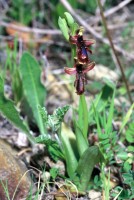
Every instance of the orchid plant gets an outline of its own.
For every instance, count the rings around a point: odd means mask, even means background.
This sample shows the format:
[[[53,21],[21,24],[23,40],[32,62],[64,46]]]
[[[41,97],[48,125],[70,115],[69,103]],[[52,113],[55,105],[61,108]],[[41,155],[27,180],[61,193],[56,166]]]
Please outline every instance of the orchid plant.
[[[93,40],[85,40],[83,35],[84,31],[83,27],[79,26],[74,20],[72,16],[69,13],[65,12],[65,18],[59,17],[58,23],[61,30],[66,40],[70,43],[72,52],[72,56],[75,64],[71,68],[67,67],[64,68],[64,72],[70,75],[75,75],[74,88],[75,86],[76,92],[80,98],[79,104],[78,119],[77,117],[77,113],[74,112],[74,121],[75,133],[71,132],[72,137],[76,141],[75,147],[76,145],[75,151],[72,143],[70,137],[63,135],[65,130],[61,131],[61,136],[70,138],[68,140],[64,140],[66,139],[60,138],[63,144],[67,168],[68,175],[74,182],[78,187],[79,190],[84,191],[88,188],[88,186],[94,166],[102,160],[103,158],[100,151],[98,146],[90,146],[88,142],[88,111],[85,97],[84,93],[85,89],[85,85],[87,82],[85,75],[86,73],[94,68],[95,62],[90,60],[89,56],[92,52],[90,46],[96,42]]]

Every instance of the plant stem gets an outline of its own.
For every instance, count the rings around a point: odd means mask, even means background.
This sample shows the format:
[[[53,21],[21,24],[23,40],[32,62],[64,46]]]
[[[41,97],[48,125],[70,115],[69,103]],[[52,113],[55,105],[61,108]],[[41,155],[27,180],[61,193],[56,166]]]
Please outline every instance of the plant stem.
[[[112,38],[110,34],[110,32],[107,25],[106,19],[103,12],[103,8],[100,0],[98,0],[98,4],[99,6],[100,12],[102,19],[102,21],[104,25],[105,31],[106,29],[107,36],[109,40],[109,42],[110,44],[116,59],[120,69],[122,76],[122,78],[125,84],[126,88],[130,103],[132,104],[133,103],[132,98],[130,93],[128,84],[127,80],[125,76],[124,70],[119,59],[113,43]]]
[[[85,96],[83,93],[81,96],[80,94],[79,105],[79,124],[83,133],[84,138],[87,140],[88,130],[88,110]]]

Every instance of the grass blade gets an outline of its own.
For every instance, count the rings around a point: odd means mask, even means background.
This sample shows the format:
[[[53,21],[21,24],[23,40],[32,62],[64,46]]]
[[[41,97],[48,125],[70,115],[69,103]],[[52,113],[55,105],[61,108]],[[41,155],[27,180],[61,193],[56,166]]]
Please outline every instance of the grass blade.
[[[134,110],[134,104],[133,102],[132,106],[131,106],[123,120],[122,124],[120,128],[119,133],[121,132],[129,120],[131,115]]]
[[[107,125],[106,126],[105,133],[109,133],[112,126],[113,117],[114,111],[114,101],[115,95],[115,91],[114,89],[112,98],[109,111],[108,116]]]

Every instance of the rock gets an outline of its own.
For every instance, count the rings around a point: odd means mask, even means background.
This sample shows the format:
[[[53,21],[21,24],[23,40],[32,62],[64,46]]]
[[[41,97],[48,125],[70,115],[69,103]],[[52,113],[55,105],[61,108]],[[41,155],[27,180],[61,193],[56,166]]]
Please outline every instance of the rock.
[[[112,70],[102,65],[96,65],[93,70],[92,70],[87,73],[87,77],[91,79],[91,80],[95,80],[98,81],[103,79],[104,78],[110,79],[111,80],[115,82],[119,79],[119,75],[114,71],[116,70]]]
[[[93,190],[90,190],[88,194],[89,199],[94,200],[92,199],[98,200],[102,200],[101,193],[97,191]]]
[[[9,199],[19,200],[22,198],[26,197],[30,188],[33,188],[31,179],[28,173],[26,173],[27,170],[23,162],[23,165],[15,156],[15,154],[11,147],[2,140],[0,140],[0,199],[3,200],[7,200],[7,197],[4,189],[3,186],[4,185],[9,195]]]

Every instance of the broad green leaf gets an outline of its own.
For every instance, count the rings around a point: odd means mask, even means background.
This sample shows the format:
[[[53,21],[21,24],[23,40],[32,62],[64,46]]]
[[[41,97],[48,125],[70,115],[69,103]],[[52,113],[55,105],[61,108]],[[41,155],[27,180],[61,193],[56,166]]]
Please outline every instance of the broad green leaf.
[[[43,106],[46,93],[46,91],[40,81],[41,70],[39,65],[33,56],[32,56],[27,52],[25,52],[22,56],[20,64],[20,75],[21,73],[23,87],[24,93],[29,104],[31,108],[35,119],[38,126],[40,130],[41,134],[45,134],[44,131],[44,126],[42,118],[38,108],[39,105]]]
[[[68,42],[69,40],[69,30],[66,20],[63,18],[59,17],[58,22],[58,24],[63,35]]]
[[[131,143],[133,143],[134,141],[134,123],[131,123],[128,128],[126,132],[126,140]]]
[[[132,105],[126,114],[126,115],[123,120],[122,124],[120,128],[119,133],[121,132],[129,120],[131,115],[134,110],[134,102]]]
[[[122,151],[118,153],[117,152],[117,156],[116,154],[117,158],[120,158],[121,160],[125,160],[129,157],[128,156],[127,152],[123,151]]]
[[[86,191],[86,190],[88,186],[88,184],[90,180],[93,169],[95,165],[96,164],[100,162],[103,158],[98,147],[96,146],[91,146],[93,147],[89,147],[83,154],[79,161],[77,170],[76,171],[78,175],[78,176],[80,179],[80,183],[78,187],[80,191]]]
[[[62,125],[61,133],[60,137],[63,149],[63,152],[65,156],[67,169],[68,175],[73,178],[74,176],[75,171],[77,167],[78,162],[77,161],[77,157],[76,153],[77,153],[76,143],[76,139],[74,134],[63,122]]]
[[[84,137],[81,129],[76,121],[75,122],[75,129],[76,141],[78,150],[80,157],[82,156],[84,152],[88,147],[89,146],[88,143],[87,139],[84,138],[86,137]]]
[[[64,13],[64,14],[66,17],[67,24],[69,25],[70,28],[74,23],[74,20],[71,14],[67,12]]]
[[[129,153],[130,152],[134,152],[134,146],[129,145],[128,148]]]
[[[0,78],[0,112],[12,123],[18,128],[22,130],[28,137],[31,142],[34,142],[34,139],[30,133],[28,128],[21,117],[20,117],[19,113],[15,107],[14,103],[12,103],[14,102],[10,100],[6,98],[5,99],[4,92],[4,86],[2,78]]]
[[[83,133],[83,135],[85,138],[85,139],[87,138],[88,130],[88,113],[87,104],[85,98],[85,96],[84,95],[80,95],[80,99],[79,102],[80,100],[79,105],[79,115],[78,122],[81,129]]]

